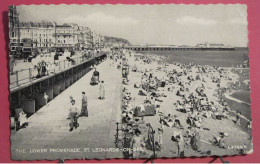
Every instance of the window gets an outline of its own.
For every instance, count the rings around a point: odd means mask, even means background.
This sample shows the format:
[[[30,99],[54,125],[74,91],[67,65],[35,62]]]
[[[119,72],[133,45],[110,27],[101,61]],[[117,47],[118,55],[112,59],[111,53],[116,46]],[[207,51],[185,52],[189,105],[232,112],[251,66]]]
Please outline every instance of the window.
[[[64,42],[65,44],[65,39]]]

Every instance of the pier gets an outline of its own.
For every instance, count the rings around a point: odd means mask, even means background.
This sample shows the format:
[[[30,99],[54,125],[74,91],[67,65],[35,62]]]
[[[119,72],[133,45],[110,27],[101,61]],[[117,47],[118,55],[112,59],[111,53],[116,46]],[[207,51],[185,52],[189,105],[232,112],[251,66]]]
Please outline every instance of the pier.
[[[141,52],[144,51],[220,51],[235,50],[235,48],[231,47],[221,47],[217,48],[201,47],[183,47],[167,46],[126,46],[125,49],[130,50]]]

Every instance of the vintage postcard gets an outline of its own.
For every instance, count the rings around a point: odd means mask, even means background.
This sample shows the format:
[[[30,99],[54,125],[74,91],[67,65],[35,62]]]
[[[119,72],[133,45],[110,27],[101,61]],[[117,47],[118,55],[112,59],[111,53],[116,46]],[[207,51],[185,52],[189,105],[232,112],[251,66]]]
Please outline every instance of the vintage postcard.
[[[248,154],[253,152],[252,139],[252,130],[249,71],[247,15],[247,6],[242,4],[188,5],[165,4],[161,5],[89,5],[33,5],[9,6],[10,87],[11,155],[12,160],[63,160],[67,159],[160,158],[214,156]]]

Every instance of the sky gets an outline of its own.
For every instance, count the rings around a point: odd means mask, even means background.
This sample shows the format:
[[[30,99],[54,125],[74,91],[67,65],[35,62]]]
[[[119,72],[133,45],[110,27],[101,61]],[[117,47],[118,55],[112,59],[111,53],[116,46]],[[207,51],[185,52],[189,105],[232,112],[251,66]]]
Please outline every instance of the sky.
[[[80,25],[89,27],[97,33],[107,36],[111,36],[123,38],[129,40],[132,44],[145,45],[189,45],[193,46],[198,44],[207,42],[212,43],[222,43],[231,46],[240,46],[244,47],[248,45],[247,14],[247,5],[235,4],[225,5],[221,4],[215,5],[186,5],[182,4],[147,5],[123,5],[116,5],[28,5],[30,6],[23,5],[16,7],[20,15],[20,21],[34,21],[39,22],[43,20],[50,21],[54,21],[60,24],[65,23],[76,23]]]

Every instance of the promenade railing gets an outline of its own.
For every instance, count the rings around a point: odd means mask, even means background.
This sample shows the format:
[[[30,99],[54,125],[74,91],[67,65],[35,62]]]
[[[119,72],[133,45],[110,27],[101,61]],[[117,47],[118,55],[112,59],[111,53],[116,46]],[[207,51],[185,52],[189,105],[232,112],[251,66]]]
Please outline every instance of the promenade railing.
[[[52,75],[75,66],[91,60],[95,58],[93,55],[89,56],[81,55],[76,55],[78,56],[71,57],[70,60],[66,59],[61,61],[55,61],[54,64],[53,64],[46,62],[46,70],[44,74],[40,75],[36,67],[32,68],[24,69],[13,72],[13,74],[10,74],[10,83],[9,88],[11,89],[27,83],[31,82],[35,80],[38,80],[44,77]]]

